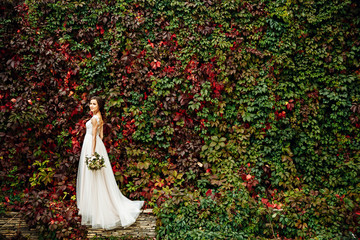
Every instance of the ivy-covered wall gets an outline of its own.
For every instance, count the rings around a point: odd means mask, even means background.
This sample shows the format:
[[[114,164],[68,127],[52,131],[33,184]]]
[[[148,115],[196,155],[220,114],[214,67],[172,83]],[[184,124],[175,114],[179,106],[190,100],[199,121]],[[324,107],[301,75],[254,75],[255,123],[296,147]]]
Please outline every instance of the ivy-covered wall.
[[[74,189],[79,156],[89,110],[87,104],[91,95],[99,95],[106,100],[107,119],[105,141],[117,180],[123,193],[133,199],[145,199],[148,207],[154,207],[158,218],[158,239],[249,239],[257,238],[306,239],[355,239],[359,237],[360,163],[360,62],[360,6],[356,0],[331,1],[291,0],[284,1],[202,0],[185,0],[41,1],[3,1],[0,34],[1,81],[0,146],[1,211],[11,207],[21,210],[31,226],[36,226],[44,236],[54,239],[84,237],[85,232],[77,215]]]

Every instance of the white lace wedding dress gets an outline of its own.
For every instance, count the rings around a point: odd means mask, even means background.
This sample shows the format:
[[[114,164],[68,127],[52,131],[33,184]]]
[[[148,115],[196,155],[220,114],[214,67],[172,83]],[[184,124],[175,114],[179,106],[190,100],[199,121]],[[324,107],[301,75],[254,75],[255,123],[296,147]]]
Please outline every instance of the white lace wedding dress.
[[[86,133],[83,144],[80,158],[77,178],[76,195],[79,214],[82,218],[82,225],[90,225],[94,228],[113,229],[117,227],[126,227],[134,223],[141,211],[144,201],[131,201],[122,194],[117,185],[109,160],[106,149],[99,135],[99,128],[97,131],[95,151],[104,157],[105,165],[102,169],[95,171],[89,170],[85,162],[85,156],[90,156],[92,152],[92,125],[90,119],[86,124]],[[98,116],[94,115],[93,117],[99,122]]]

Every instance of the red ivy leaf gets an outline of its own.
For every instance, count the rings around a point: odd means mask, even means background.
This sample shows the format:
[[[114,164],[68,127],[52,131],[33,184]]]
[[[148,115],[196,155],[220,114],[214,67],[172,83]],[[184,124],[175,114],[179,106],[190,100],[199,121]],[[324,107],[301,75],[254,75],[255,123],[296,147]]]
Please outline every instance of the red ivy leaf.
[[[212,190],[210,189],[209,188],[207,192],[206,193],[207,198],[208,196],[212,195]]]
[[[161,62],[160,62],[155,59],[154,60],[154,61],[150,63],[150,64],[152,68],[152,69],[156,69],[160,67],[161,66]]]

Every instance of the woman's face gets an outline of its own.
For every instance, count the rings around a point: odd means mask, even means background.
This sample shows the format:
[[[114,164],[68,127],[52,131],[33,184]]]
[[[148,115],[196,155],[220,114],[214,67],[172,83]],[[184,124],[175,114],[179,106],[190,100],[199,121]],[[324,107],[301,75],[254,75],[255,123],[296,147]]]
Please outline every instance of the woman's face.
[[[94,99],[93,98],[90,102],[90,108],[91,112],[96,113],[99,111],[99,107],[97,101]]]

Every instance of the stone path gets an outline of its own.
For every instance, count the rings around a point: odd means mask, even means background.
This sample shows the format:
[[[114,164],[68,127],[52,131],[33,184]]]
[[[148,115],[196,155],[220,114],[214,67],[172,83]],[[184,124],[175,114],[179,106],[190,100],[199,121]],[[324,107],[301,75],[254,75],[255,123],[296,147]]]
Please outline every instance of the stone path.
[[[154,214],[153,216],[152,209],[145,209],[139,216],[137,220],[134,224],[127,228],[120,228],[111,230],[95,229],[88,229],[88,237],[91,238],[95,236],[103,237],[116,236],[128,236],[146,238],[155,238],[156,236],[155,228],[156,226],[156,218]]]
[[[88,238],[90,239],[96,236],[98,237],[123,236],[140,237],[138,238],[152,239],[156,237],[155,226],[156,228],[156,218],[151,209],[145,209],[139,216],[136,223],[127,228],[119,228],[111,230],[95,229],[88,228]],[[25,237],[31,240],[37,240],[38,236],[37,232],[33,229],[29,229],[25,221],[20,218],[20,213],[16,212],[8,212],[0,216],[0,240],[7,238],[13,238],[19,231]]]
[[[32,240],[36,240],[38,239],[38,235],[36,231],[34,230],[29,230],[29,229],[25,221],[20,218],[20,213],[18,212],[6,212],[6,213],[0,216],[0,239],[4,239],[1,237],[11,238],[15,236],[19,232],[21,232],[22,236]]]

